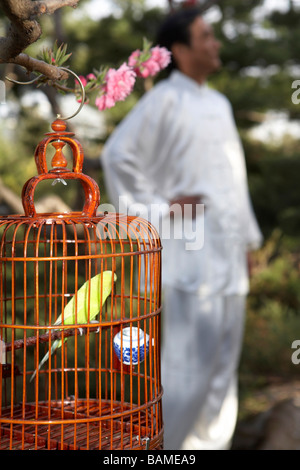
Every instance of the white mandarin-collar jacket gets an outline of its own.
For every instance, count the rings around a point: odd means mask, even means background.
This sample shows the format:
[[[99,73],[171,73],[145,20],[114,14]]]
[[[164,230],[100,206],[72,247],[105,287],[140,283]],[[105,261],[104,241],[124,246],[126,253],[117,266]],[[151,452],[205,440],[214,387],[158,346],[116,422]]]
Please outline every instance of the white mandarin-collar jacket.
[[[217,293],[226,294],[244,294],[248,292],[248,278],[246,252],[259,246],[262,238],[249,197],[244,155],[229,102],[223,95],[205,85],[200,85],[178,71],[174,71],[169,78],[160,82],[145,95],[114,132],[107,142],[102,155],[102,160],[108,193],[118,213],[121,195],[123,213],[126,206],[132,214],[133,207],[146,209],[141,214],[152,222],[161,232],[163,246],[163,282],[186,290],[197,291],[206,295]],[[169,224],[169,201],[184,195],[202,195],[204,208],[193,222],[176,219]],[[168,232],[176,234],[170,237]]]

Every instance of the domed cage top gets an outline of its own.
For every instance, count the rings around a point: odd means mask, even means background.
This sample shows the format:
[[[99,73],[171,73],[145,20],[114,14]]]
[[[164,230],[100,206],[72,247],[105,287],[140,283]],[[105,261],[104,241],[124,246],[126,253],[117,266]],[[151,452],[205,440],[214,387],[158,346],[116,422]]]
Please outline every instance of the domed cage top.
[[[97,214],[100,198],[98,186],[93,179],[82,173],[83,153],[81,146],[66,129],[65,121],[57,120],[52,124],[52,131],[38,144],[35,155],[38,173],[23,186],[22,199],[25,214],[0,217],[0,380],[2,385],[0,393],[0,449],[97,449],[101,450],[122,449],[163,449],[162,396],[160,368],[161,260],[161,246],[159,236],[151,224],[144,219],[110,212]],[[84,193],[84,202],[82,212],[54,213],[36,213],[34,198],[36,188],[42,180],[65,181],[80,180]],[[49,143],[55,147],[52,168],[48,169],[46,154]],[[72,150],[73,162],[71,171],[63,152],[65,144]]]

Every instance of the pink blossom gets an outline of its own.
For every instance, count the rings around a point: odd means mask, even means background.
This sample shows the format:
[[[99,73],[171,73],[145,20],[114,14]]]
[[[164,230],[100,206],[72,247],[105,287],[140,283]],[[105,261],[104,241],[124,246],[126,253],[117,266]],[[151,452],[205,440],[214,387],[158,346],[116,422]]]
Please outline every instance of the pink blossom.
[[[136,78],[136,74],[134,70],[125,63],[117,69],[118,70],[110,68],[106,74],[104,87],[102,89],[102,94],[96,98],[95,103],[99,110],[102,110],[113,107],[117,101],[122,101],[132,92],[135,82]]]
[[[96,78],[96,76],[92,73],[89,74],[85,77],[81,75],[80,74],[79,78],[81,82],[84,87],[86,86],[89,80],[97,79]],[[78,80],[75,80],[77,84],[79,84]]]
[[[132,53],[129,58],[128,64],[133,67],[137,75],[145,78],[149,76],[153,76],[168,65],[171,59],[171,53],[166,48],[157,46],[150,49],[151,56],[144,62],[138,63],[141,56],[141,51],[137,50]]]
[[[156,61],[159,65],[161,70],[167,67],[170,62],[171,58],[171,52],[165,48],[163,47],[156,46],[151,49],[152,55],[152,59]]]
[[[97,78],[96,77],[95,74],[91,73],[90,73],[85,77],[89,80],[93,80]]]
[[[132,67],[134,67],[136,66],[141,53],[140,50],[137,50],[132,52],[128,60],[128,65]]]
[[[111,108],[115,105],[115,101],[108,95],[105,94],[98,96],[95,101],[95,104],[97,108],[101,111],[105,110],[106,109]]]
[[[139,71],[141,76],[144,78],[146,78],[149,76],[154,76],[160,71],[160,67],[158,62],[151,56],[148,60],[143,63]]]
[[[132,91],[135,83],[136,77],[136,73],[125,63],[116,70],[110,68],[106,76],[107,88],[107,93],[117,101],[124,100]]]
[[[128,66],[125,62],[117,69],[110,68],[104,78],[101,75],[101,80],[91,73],[84,77],[80,77],[85,87],[89,80],[97,80],[97,83],[91,84],[89,91],[96,88],[100,89],[99,93],[94,103],[100,111],[113,107],[117,101],[123,101],[132,92],[137,76],[145,77],[153,76],[168,65],[171,59],[171,54],[166,48],[157,46],[150,49],[148,45],[144,51],[137,50],[132,53],[128,60]]]

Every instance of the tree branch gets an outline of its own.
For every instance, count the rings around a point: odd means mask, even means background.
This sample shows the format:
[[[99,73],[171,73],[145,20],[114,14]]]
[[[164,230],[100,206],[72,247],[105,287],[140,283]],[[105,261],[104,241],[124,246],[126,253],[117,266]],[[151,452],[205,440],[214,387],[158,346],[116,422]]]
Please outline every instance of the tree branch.
[[[0,0],[0,6],[11,23],[7,37],[0,37],[0,63],[13,63],[24,66],[28,71],[36,71],[44,74],[49,78],[55,80],[67,77],[65,72],[58,71],[56,67],[46,64],[30,57],[22,52],[28,47],[35,42],[41,37],[42,31],[41,27],[36,18],[44,14],[51,14],[62,7],[67,6],[75,8],[80,0],[46,0],[42,1],[22,0]]]
[[[36,1],[32,3],[36,4],[33,6],[36,15],[47,14],[52,14],[57,10],[65,6],[70,6],[68,7],[76,8],[77,4],[78,4],[79,0],[46,0],[42,1]]]
[[[49,64],[41,60],[35,59],[26,54],[22,53],[16,57],[7,61],[9,63],[11,63],[25,67],[29,72],[33,71],[38,72],[50,79],[54,81],[58,80],[67,79],[68,77],[67,72],[61,70],[57,67]]]

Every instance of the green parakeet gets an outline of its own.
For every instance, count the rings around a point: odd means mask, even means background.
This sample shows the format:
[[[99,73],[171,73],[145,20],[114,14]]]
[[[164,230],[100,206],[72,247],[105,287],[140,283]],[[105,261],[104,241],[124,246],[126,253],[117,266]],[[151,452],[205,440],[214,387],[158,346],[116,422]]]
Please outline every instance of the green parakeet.
[[[92,321],[100,311],[101,307],[104,303],[111,292],[113,281],[115,282],[117,278],[116,274],[113,275],[112,271],[106,271],[100,273],[84,283],[77,292],[77,300],[75,294],[64,308],[64,314],[58,317],[54,324],[58,326],[62,324],[62,320],[64,325],[75,325],[75,319],[77,324],[85,324]],[[62,340],[58,339],[53,342],[51,349],[51,354],[62,345]],[[39,370],[49,357],[49,350],[39,364]],[[37,371],[34,371],[30,380],[31,382],[35,376]],[[75,307],[77,301],[77,313],[76,315]],[[64,341],[67,341],[67,337]]]

